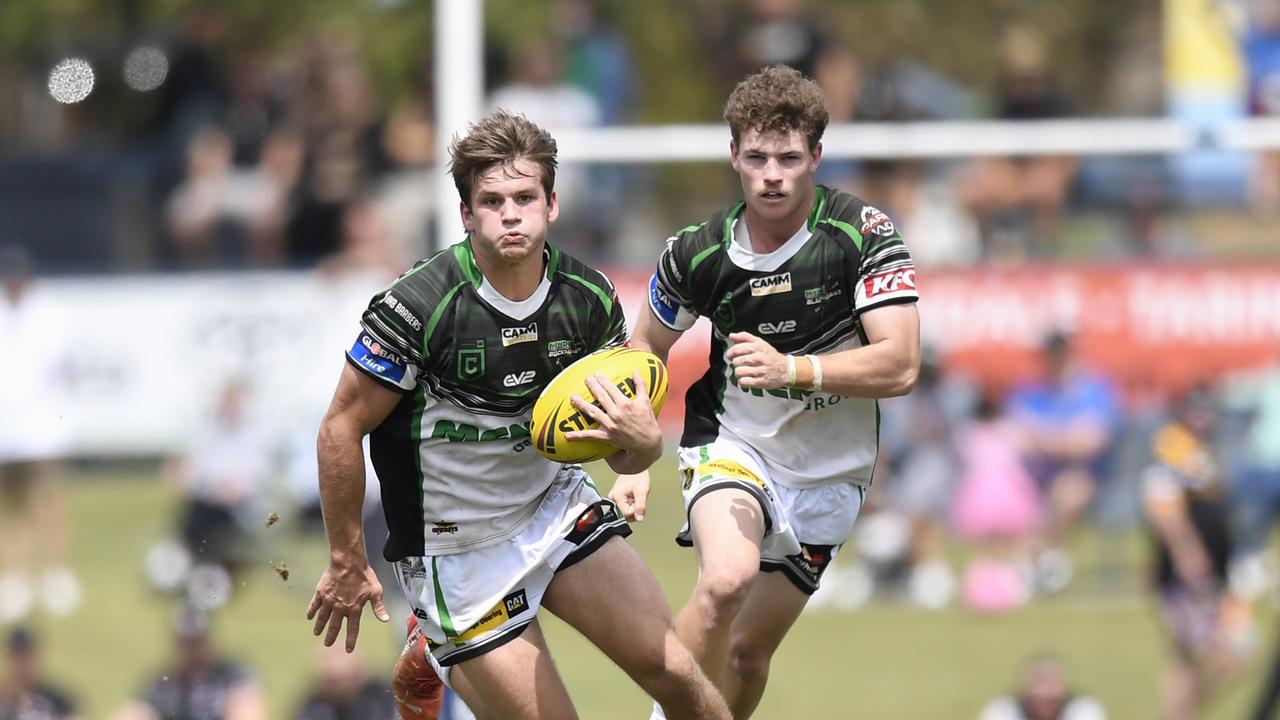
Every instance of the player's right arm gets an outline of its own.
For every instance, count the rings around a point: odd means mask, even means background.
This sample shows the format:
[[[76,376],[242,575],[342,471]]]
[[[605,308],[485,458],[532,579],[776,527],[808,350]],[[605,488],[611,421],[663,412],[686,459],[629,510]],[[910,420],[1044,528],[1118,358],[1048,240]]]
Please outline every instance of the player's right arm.
[[[697,315],[690,307],[692,271],[681,271],[686,266],[681,255],[682,248],[677,237],[671,239],[649,284],[647,311],[641,311],[630,341],[631,348],[653,353],[666,363],[672,346],[696,321]],[[632,475],[619,475],[608,495],[629,522],[639,522],[644,520],[651,485],[648,470]]]
[[[346,650],[351,653],[355,646],[361,615],[366,602],[371,603],[376,617],[384,622],[390,619],[382,601],[383,590],[366,558],[363,539],[362,516],[365,482],[365,464],[362,445],[363,437],[378,427],[399,402],[401,395],[347,364],[343,369],[333,399],[320,428],[317,444],[320,495],[325,528],[330,546],[330,565],[320,579],[307,612],[307,619],[315,619],[314,634],[319,635],[328,627],[324,642],[332,646],[340,632],[344,617],[347,623]]]

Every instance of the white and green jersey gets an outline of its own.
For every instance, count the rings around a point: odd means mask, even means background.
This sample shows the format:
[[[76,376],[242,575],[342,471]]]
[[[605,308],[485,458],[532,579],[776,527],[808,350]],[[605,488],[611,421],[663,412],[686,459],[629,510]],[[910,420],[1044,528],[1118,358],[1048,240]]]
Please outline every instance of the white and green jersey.
[[[670,238],[650,284],[649,307],[662,323],[677,331],[687,330],[700,315],[708,318],[712,326],[710,368],[687,392],[683,447],[695,447],[725,436],[756,450],[778,482],[801,489],[834,482],[870,483],[878,445],[878,406],[876,400],[794,389],[750,390],[739,387],[726,358],[729,333],[744,331],[761,337],[783,353],[797,355],[830,353],[857,347],[867,342],[859,316],[884,304],[916,302],[915,272],[909,252],[889,217],[853,195],[819,185],[809,218],[793,237],[772,253],[756,254],[750,248],[742,203]]]
[[[350,364],[405,396],[370,437],[370,448],[390,533],[384,552],[387,560],[454,553],[490,545],[515,535],[528,521],[561,467],[531,449],[529,428],[533,404],[543,388],[562,369],[590,351],[627,342],[625,319],[612,285],[605,276],[548,245],[545,277],[533,295],[520,303],[505,299],[488,284],[476,265],[468,239],[421,262],[373,298],[362,319],[362,332],[346,355]]]

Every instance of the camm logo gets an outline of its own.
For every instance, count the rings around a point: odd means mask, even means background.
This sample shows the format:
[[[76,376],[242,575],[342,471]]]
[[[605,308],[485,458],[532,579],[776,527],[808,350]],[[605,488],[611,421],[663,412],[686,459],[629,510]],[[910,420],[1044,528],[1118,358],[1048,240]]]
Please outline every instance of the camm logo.
[[[763,296],[788,292],[792,290],[791,273],[788,272],[759,278],[754,278],[749,281],[752,296]]]
[[[525,342],[538,341],[538,333],[536,322],[526,327],[510,328],[504,328],[501,330],[502,342],[504,347]]]

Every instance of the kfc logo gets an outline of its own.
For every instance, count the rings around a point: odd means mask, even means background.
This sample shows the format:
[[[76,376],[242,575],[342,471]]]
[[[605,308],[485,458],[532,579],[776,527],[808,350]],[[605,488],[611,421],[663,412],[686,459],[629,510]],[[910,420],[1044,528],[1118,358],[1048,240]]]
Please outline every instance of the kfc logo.
[[[890,271],[871,276],[864,280],[864,288],[868,299],[874,298],[879,295],[898,292],[906,290],[915,291],[916,287],[916,271],[912,268]]]

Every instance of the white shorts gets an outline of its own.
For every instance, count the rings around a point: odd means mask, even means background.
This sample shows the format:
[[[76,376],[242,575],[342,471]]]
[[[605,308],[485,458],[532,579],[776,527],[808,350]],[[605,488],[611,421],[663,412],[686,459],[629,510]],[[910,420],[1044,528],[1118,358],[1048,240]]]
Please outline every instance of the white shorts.
[[[517,637],[535,617],[544,594],[556,573],[586,558],[614,535],[624,537],[632,532],[612,502],[602,498],[589,477],[579,466],[565,466],[555,479],[527,526],[513,538],[473,551],[446,555],[406,558],[394,564],[399,582],[412,609],[436,664],[447,667],[492,650]]]
[[[821,576],[850,534],[865,498],[865,487],[851,482],[839,482],[808,489],[798,489],[782,484],[787,479],[770,475],[757,455],[747,447],[722,437],[706,445],[678,448],[678,464],[687,521],[676,540],[683,546],[693,546],[688,520],[693,504],[704,495],[718,489],[731,488],[745,490],[757,499],[765,516],[765,533],[761,547],[760,571],[781,571],[802,593],[811,594],[817,590]]]

